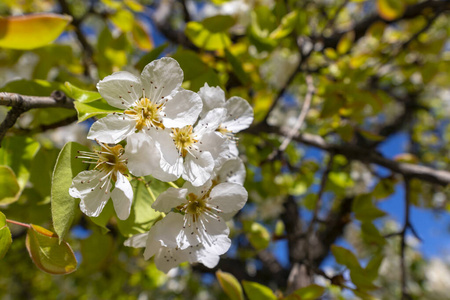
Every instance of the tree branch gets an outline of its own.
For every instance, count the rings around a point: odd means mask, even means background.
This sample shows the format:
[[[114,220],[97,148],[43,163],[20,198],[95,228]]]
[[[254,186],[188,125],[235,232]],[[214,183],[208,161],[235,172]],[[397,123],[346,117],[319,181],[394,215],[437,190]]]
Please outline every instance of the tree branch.
[[[73,99],[67,98],[65,94],[59,91],[53,92],[51,97],[47,97],[29,96],[12,93],[0,92],[0,105],[9,106],[13,107],[8,111],[5,119],[0,125],[0,144],[6,133],[16,122],[20,115],[29,110],[35,108],[62,107],[60,108],[74,109]]]
[[[397,162],[384,157],[379,153],[373,150],[360,147],[355,145],[345,144],[333,144],[326,142],[321,136],[303,133],[299,136],[292,139],[300,143],[334,153],[343,155],[350,160],[357,160],[363,162],[376,164],[386,168],[396,173],[426,181],[430,183],[446,186],[450,183],[450,172],[442,170],[436,170],[432,168],[424,166],[406,163]],[[286,129],[282,129],[278,127],[260,123],[246,130],[247,133],[259,134],[262,132],[273,133],[284,136],[288,134]]]
[[[406,238],[406,232],[410,224],[410,203],[411,199],[410,180],[407,176],[404,177],[405,189],[405,217],[404,224],[403,228],[401,232],[400,257],[401,279],[401,295],[402,293],[401,299],[406,300],[410,299],[409,295],[406,289],[406,269],[405,260]]]

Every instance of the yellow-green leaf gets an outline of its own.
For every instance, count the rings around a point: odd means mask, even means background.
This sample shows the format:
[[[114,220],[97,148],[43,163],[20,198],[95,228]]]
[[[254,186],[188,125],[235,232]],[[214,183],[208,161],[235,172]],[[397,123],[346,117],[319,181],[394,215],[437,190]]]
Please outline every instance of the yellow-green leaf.
[[[90,91],[81,89],[75,86],[69,82],[65,82],[65,86],[67,87],[68,91],[67,96],[76,100],[83,103],[88,103],[96,100],[101,99],[101,95],[98,92],[94,91]]]
[[[216,276],[218,280],[220,285],[229,298],[231,300],[244,300],[244,296],[243,293],[242,288],[238,281],[232,274],[231,274],[220,270],[216,272]]]
[[[405,4],[403,0],[377,0],[377,9],[380,16],[384,19],[389,21],[394,20],[401,17],[403,14],[405,10]]]
[[[2,259],[5,255],[9,248],[12,242],[11,232],[10,231],[6,223],[6,218],[3,213],[0,212],[0,259]]]
[[[287,297],[285,300],[298,300],[296,299],[303,300],[312,300],[319,299],[325,291],[325,287],[314,284],[310,285],[305,287],[298,290],[297,290]]]
[[[46,229],[36,225],[31,224],[28,230],[26,240],[26,246],[31,258],[38,268],[45,272],[56,275],[61,274],[67,274],[75,271],[77,267],[77,262],[74,254],[70,246],[65,242],[59,244],[59,239],[57,235]]]
[[[343,54],[347,53],[351,48],[355,38],[355,34],[354,31],[351,31],[344,34],[339,41],[337,45],[337,52],[342,55]]]
[[[17,200],[19,195],[20,189],[16,176],[11,168],[7,166],[0,166],[0,205],[5,205],[13,202]]]
[[[87,103],[85,101],[84,103],[77,101],[74,102],[78,115],[78,122],[81,122],[85,120],[94,116],[103,115],[110,113],[116,112],[120,112],[120,109],[110,106],[107,102],[102,99],[98,100]]]
[[[218,15],[213,17],[207,18],[201,22],[189,22],[186,27],[185,32],[188,38],[198,47],[203,49],[212,51],[217,50],[221,50],[231,45],[231,41],[227,32],[227,31],[235,22],[233,18],[229,16]]]
[[[262,250],[268,247],[270,242],[271,237],[269,231],[262,225],[256,222],[252,222],[248,221],[244,223],[244,230],[247,234],[247,237],[253,247],[257,250]]]
[[[14,49],[27,50],[37,48],[51,43],[63,32],[67,25],[72,19],[72,17],[64,15],[60,15],[51,13],[46,13],[44,14],[33,14],[21,16],[12,16],[0,18],[0,47]]]
[[[277,298],[269,287],[263,285],[255,282],[247,281],[243,280],[242,283],[243,286],[246,294],[249,300],[276,300]]]
[[[153,44],[150,36],[146,29],[140,22],[136,21],[135,21],[132,28],[132,37],[139,49],[146,51],[148,51],[152,49],[153,48]]]
[[[132,13],[129,11],[125,9],[120,9],[116,11],[116,13],[110,16],[110,20],[114,23],[114,25],[118,28],[123,32],[128,32],[132,30],[133,26],[134,17]]]

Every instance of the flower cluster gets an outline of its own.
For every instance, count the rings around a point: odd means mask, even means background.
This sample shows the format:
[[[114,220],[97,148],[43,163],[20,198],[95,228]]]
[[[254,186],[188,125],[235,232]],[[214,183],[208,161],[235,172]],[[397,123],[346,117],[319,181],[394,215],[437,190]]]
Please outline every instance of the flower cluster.
[[[235,134],[249,126],[253,120],[253,110],[246,100],[236,96],[226,100],[224,90],[206,85],[197,93],[181,88],[183,73],[179,65],[174,59],[166,57],[152,62],[146,66],[139,77],[127,72],[118,72],[106,77],[97,84],[98,91],[108,103],[121,110],[100,119],[93,124],[88,134],[88,138],[96,140],[102,147],[100,151],[80,153],[79,157],[96,165],[93,170],[81,172],[74,179],[69,194],[81,199],[80,208],[88,216],[98,216],[108,200],[112,199],[117,216],[121,219],[128,218],[133,197],[131,186],[126,176],[128,172],[134,176],[151,176],[165,182],[176,180],[181,177],[186,181],[182,188],[170,188],[161,194],[151,206],[156,210],[164,213],[165,217],[154,225],[149,232],[134,236],[126,241],[127,246],[146,247],[144,254],[146,259],[155,256],[156,267],[166,272],[184,261],[199,262],[208,267],[215,267],[221,255],[230,248],[229,229],[225,223],[247,202],[247,193],[243,185],[246,170],[238,156]]]

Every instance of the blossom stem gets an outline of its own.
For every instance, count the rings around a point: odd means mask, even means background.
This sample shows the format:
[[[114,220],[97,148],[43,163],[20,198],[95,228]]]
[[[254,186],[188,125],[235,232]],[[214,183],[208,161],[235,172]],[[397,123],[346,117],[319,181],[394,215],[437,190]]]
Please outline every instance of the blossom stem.
[[[143,176],[140,177],[141,179],[145,184],[145,186],[153,201],[153,202],[156,201],[156,198],[151,188]]]
[[[8,219],[6,219],[6,222],[17,225],[29,228],[31,228],[31,225],[29,224],[24,223]]]
[[[166,182],[173,187],[178,189],[179,188],[175,183],[171,182]]]

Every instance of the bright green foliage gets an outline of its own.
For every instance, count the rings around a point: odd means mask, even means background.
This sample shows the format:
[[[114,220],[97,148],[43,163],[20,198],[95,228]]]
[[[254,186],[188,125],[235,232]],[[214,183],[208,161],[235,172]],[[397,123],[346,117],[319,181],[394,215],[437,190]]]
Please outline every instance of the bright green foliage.
[[[231,300],[244,300],[244,296],[243,293],[242,288],[238,281],[232,274],[226,272],[222,272],[220,270],[216,272],[216,276],[220,285],[229,298]]]
[[[362,221],[368,221],[385,216],[386,214],[385,212],[377,208],[374,204],[372,198],[370,194],[362,194],[354,198],[352,206],[352,210],[355,214],[355,218]]]
[[[12,242],[11,232],[10,231],[7,225],[5,216],[1,211],[0,213],[0,260],[4,257],[8,250]]]
[[[271,289],[265,286],[255,282],[247,281],[243,280],[245,281],[242,281],[242,285],[247,296],[249,300],[276,300],[277,298],[274,294]]]
[[[61,242],[70,228],[76,212],[77,201],[69,195],[69,189],[72,183],[72,179],[80,172],[87,169],[87,165],[82,163],[82,160],[76,158],[78,151],[90,150],[86,147],[74,142],[68,142],[62,149],[57,159],[54,170],[53,170],[51,190],[51,203],[53,226]]]
[[[227,47],[231,44],[231,41],[227,32],[227,31],[235,22],[233,18],[229,16],[223,16],[220,15],[204,19],[202,22],[189,22],[186,27],[185,31],[188,38],[198,47],[207,50],[221,50]]]
[[[68,96],[79,102],[84,103],[88,103],[101,99],[101,95],[97,92],[84,90],[77,87],[69,82],[65,82],[65,85],[67,89],[67,96]]]
[[[270,242],[271,238],[269,231],[262,225],[260,223],[247,221],[249,222],[244,222],[244,232],[246,232],[248,240],[249,240],[251,244],[257,251],[262,250],[268,247]]]
[[[58,237],[53,233],[37,225],[31,224],[27,232],[26,246],[31,258],[37,267],[46,272],[52,274],[67,274],[75,271],[77,267],[77,262],[74,254],[69,245],[65,242],[60,243]]]

